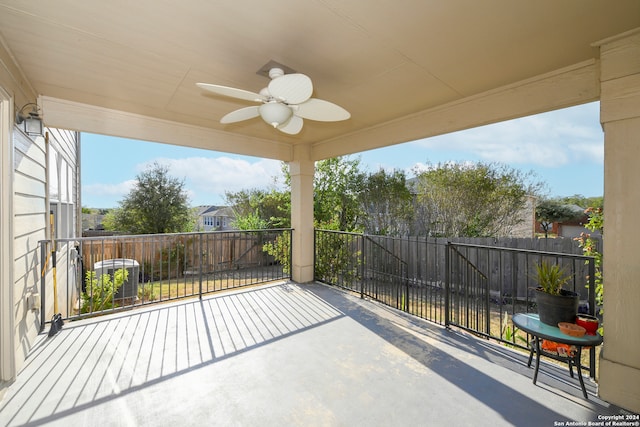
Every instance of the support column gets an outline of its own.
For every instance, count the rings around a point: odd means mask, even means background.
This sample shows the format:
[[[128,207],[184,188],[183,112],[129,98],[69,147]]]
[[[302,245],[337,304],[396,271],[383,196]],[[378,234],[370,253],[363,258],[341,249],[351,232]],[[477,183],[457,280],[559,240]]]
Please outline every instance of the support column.
[[[14,109],[9,94],[0,86],[0,168],[3,172],[0,178],[0,396],[4,386],[15,379],[17,373],[16,366],[16,334],[14,314],[15,310],[14,291],[14,259],[13,200],[14,186],[13,182],[14,172],[14,154],[13,137]]]
[[[293,229],[292,256],[292,279],[299,283],[305,283],[313,281],[314,277],[314,223],[313,200],[313,184],[315,168],[314,162],[311,158],[311,147],[307,145],[295,145],[293,151],[293,160],[288,164],[291,178],[291,224]]]
[[[599,383],[599,393],[604,400],[640,414],[640,342],[637,328],[640,323],[640,254],[638,247],[640,240],[640,228],[638,224],[640,209],[640,124],[640,29],[598,43],[601,61],[601,122],[605,133],[604,198],[604,280],[604,318],[605,340],[600,360]]]

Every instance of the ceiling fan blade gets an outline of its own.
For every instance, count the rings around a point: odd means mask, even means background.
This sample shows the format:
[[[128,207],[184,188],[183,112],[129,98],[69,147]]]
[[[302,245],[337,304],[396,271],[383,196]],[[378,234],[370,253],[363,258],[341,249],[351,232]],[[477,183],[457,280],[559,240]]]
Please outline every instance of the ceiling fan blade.
[[[272,79],[268,86],[269,93],[277,100],[282,101],[288,104],[299,104],[306,101],[311,97],[313,90],[313,86],[310,78],[303,74],[295,73],[293,74],[288,74]]]
[[[227,114],[221,118],[220,123],[224,124],[233,123],[254,118],[259,116],[259,106],[252,106],[233,111]]]
[[[203,89],[216,94],[239,99],[258,102],[261,102],[266,99],[260,94],[240,89],[218,85],[205,83],[196,83],[197,86]]]
[[[277,129],[285,133],[293,135],[298,134],[301,130],[303,126],[303,119],[297,116],[293,115],[287,123],[283,125],[278,127]]]
[[[294,114],[303,118],[318,121],[340,121],[349,119],[351,116],[349,112],[343,108],[331,102],[314,98],[310,98],[305,102],[298,105],[294,110]]]

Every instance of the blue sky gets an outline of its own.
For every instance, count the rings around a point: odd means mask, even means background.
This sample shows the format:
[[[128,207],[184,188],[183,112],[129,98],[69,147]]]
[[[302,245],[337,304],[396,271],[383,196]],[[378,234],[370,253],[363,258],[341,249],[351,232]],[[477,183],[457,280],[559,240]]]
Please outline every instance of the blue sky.
[[[586,196],[603,196],[604,137],[599,121],[599,102],[509,121],[365,152],[355,155],[360,157],[363,169],[372,172],[381,169],[404,169],[411,178],[414,169],[424,167],[426,163],[481,161],[502,163],[526,173],[533,171],[537,180],[546,183],[548,196],[567,196],[575,194]],[[280,162],[246,156],[89,134],[82,134],[82,205],[86,207],[103,208],[116,207],[133,186],[136,176],[154,162],[167,165],[171,175],[184,181],[191,205],[223,205],[225,192],[253,188],[268,188],[277,184],[277,179],[280,175]]]

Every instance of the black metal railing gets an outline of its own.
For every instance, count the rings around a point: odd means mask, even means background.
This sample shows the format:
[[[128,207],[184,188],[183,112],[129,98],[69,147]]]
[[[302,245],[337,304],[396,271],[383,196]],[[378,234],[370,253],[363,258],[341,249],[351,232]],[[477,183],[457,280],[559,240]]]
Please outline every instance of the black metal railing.
[[[315,279],[322,282],[358,292],[363,297],[367,297],[431,321],[445,325],[445,249],[446,240],[419,238],[399,238],[332,231],[328,230],[315,230]]]
[[[489,278],[469,259],[456,246],[448,244],[447,270],[446,315],[446,325],[455,325],[474,332],[491,336],[491,291],[489,285]]]
[[[596,313],[594,285],[595,262],[593,258],[581,255],[455,242],[440,238],[397,238],[322,230],[315,230],[315,280],[357,292],[361,295],[442,325],[459,327],[481,336],[501,341],[516,347],[526,348],[527,336],[514,328],[510,318],[514,313],[536,311],[533,290],[535,286],[535,265],[543,261],[559,264],[571,278],[570,289],[580,295],[580,311],[591,314]],[[595,377],[595,349],[591,348],[588,365],[591,375]]]
[[[314,274],[316,279],[343,288],[363,293],[362,282],[364,264],[362,260],[363,246],[363,235],[359,234],[327,230],[316,230],[314,236]]]
[[[387,242],[382,238],[364,235],[363,240],[363,253],[366,258],[363,264],[364,277],[362,283],[363,294],[401,310],[408,311],[409,297],[408,263],[394,253],[393,246],[389,248]]]
[[[142,235],[124,235],[66,239],[40,242],[40,256],[42,261],[41,290],[43,328],[45,320],[46,298],[53,298],[53,284],[57,289],[56,306],[65,319],[80,318],[155,303],[278,280],[290,278],[291,243],[292,229],[270,229],[264,230]],[[267,252],[267,246],[278,252],[277,258]],[[54,257],[56,266],[55,276],[52,268]]]
[[[580,295],[579,312],[594,315],[598,312],[595,302],[595,258],[583,255],[448,242],[447,247],[448,267],[447,294],[450,300],[447,324],[457,326],[475,333],[505,342],[517,347],[526,348],[527,339],[525,334],[513,328],[511,317],[517,313],[537,312],[534,292],[536,286],[536,266],[542,263],[557,264],[570,279],[565,288]],[[589,351],[589,361],[584,367],[588,368],[591,376],[595,376],[596,349],[592,347]]]

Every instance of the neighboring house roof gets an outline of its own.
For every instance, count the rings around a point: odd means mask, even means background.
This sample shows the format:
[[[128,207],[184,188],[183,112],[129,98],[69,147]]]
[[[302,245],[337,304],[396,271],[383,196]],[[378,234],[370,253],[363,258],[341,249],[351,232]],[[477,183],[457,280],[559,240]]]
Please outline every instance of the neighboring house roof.
[[[227,206],[218,206],[210,205],[208,206],[199,206],[198,208],[197,215],[200,216],[206,215],[211,216],[224,216],[231,217],[235,216],[232,208]]]
[[[579,206],[574,204],[566,204],[568,205],[564,205],[569,208],[576,213],[576,216],[579,216],[585,213],[585,208]]]
[[[214,216],[227,217],[234,217],[235,215],[233,209],[230,207],[225,207],[220,207],[212,211],[208,212],[210,214]]]
[[[558,221],[557,223],[561,225],[582,225],[588,220],[588,216],[585,212],[586,209],[574,204],[564,204],[563,206],[570,209],[571,211],[575,213],[574,217],[568,220],[564,221]]]
[[[198,205],[196,214],[199,216],[206,214],[219,208],[219,207],[211,205],[202,205],[204,206],[199,206]]]

